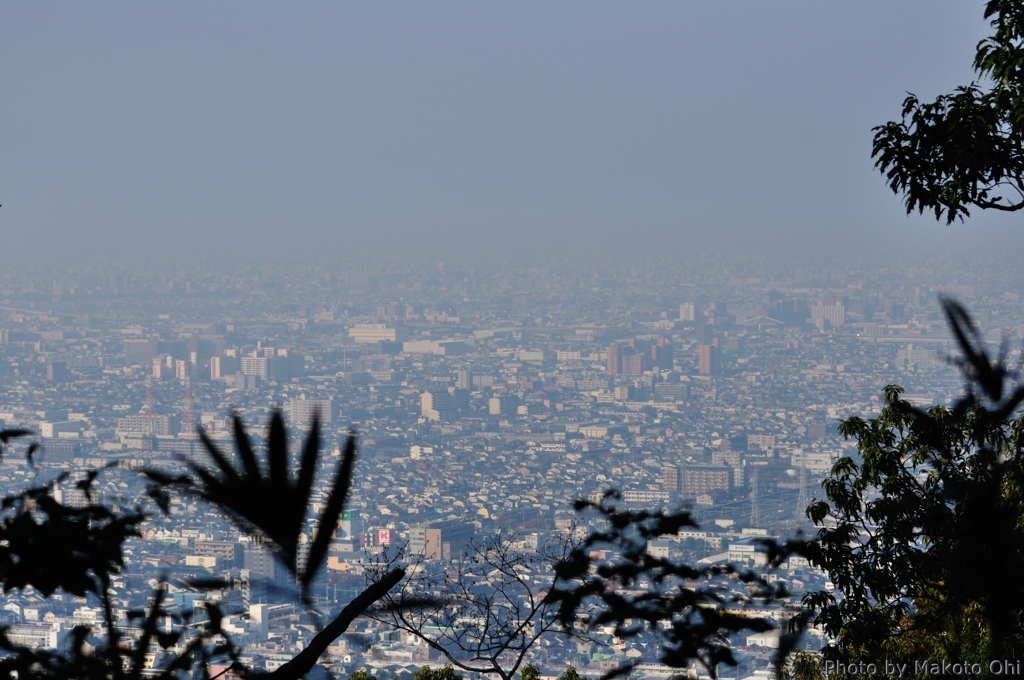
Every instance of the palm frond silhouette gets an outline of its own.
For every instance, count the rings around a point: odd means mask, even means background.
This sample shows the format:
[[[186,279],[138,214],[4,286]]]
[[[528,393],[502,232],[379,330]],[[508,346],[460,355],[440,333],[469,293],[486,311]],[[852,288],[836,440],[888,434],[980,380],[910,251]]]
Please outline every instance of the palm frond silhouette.
[[[184,486],[206,500],[224,509],[231,519],[247,531],[265,540],[282,561],[297,577],[301,588],[307,589],[324,561],[330,541],[348,497],[356,455],[356,432],[350,432],[336,470],[326,505],[318,518],[318,528],[304,564],[299,561],[300,540],[312,500],[314,479],[320,452],[320,426],[318,417],[314,417],[309,434],[304,443],[297,470],[292,474],[284,420],[279,410],[275,410],[271,418],[267,441],[266,468],[261,467],[240,417],[236,414],[233,418],[234,444],[241,466],[237,468],[203,431],[199,435],[214,464],[214,469],[208,469],[191,460],[185,462],[200,481],[197,485],[187,478],[171,478],[154,471],[146,471],[149,477],[160,483]]]

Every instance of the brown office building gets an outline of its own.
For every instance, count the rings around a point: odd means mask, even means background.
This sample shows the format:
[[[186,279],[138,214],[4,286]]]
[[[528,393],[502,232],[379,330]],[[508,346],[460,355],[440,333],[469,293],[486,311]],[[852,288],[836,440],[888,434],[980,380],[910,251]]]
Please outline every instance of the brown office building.
[[[728,491],[732,489],[733,471],[730,467],[686,466],[680,469],[680,493],[683,498],[695,498],[699,495],[715,490],[721,490]]]

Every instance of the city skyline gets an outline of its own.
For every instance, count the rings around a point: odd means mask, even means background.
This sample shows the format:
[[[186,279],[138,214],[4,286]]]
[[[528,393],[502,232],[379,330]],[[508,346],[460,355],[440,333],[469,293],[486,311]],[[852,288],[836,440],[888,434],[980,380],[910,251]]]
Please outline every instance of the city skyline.
[[[200,644],[219,644],[210,672],[237,679],[228,655],[252,670],[372,680],[459,680],[436,669],[447,659],[469,680],[579,680],[623,674],[655,680],[711,680],[724,663],[738,680],[771,678],[780,659],[808,664],[827,647],[856,659],[897,639],[896,657],[928,649],[1012,659],[1022,595],[1005,583],[1020,567],[1019,373],[1024,350],[1024,234],[1013,198],[992,198],[1009,184],[1024,196],[1019,147],[1019,3],[982,6],[913,0],[897,4],[580,3],[202,4],[6,5],[0,39],[0,234],[9,256],[0,279],[0,483],[4,491],[0,636],[19,646],[0,653],[0,666],[53,655],[53,663],[168,667],[202,664]],[[874,132],[912,107],[981,77],[993,76],[936,118]],[[934,218],[967,206],[978,213],[951,225]],[[791,651],[783,633],[808,613]],[[957,119],[966,99],[987,113]],[[936,214],[904,214],[916,202]]]
[[[328,608],[361,589],[368,560],[404,547],[433,570],[467,551],[467,541],[512,536],[514,550],[533,559],[572,527],[595,528],[593,515],[575,513],[574,502],[618,489],[627,508],[690,507],[700,527],[650,542],[651,554],[692,563],[756,566],[764,559],[756,541],[811,528],[803,513],[838,456],[855,455],[856,442],[837,436],[839,419],[878,414],[884,385],[900,384],[913,404],[952,403],[962,389],[961,374],[946,360],[957,352],[939,304],[941,294],[958,297],[970,309],[990,347],[1024,344],[1024,273],[1005,255],[943,260],[914,254],[883,264],[846,258],[697,258],[690,263],[562,262],[557,266],[508,262],[488,268],[452,260],[386,268],[222,263],[218,268],[124,260],[114,270],[85,262],[76,267],[28,267],[0,272],[0,418],[6,428],[27,428],[41,445],[30,468],[24,456],[26,443],[15,443],[0,468],[0,482],[9,494],[57,475],[104,467],[95,493],[105,502],[144,494],[143,467],[179,475],[185,458],[209,465],[195,426],[224,451],[232,450],[232,413],[241,418],[259,449],[266,443],[265,425],[276,408],[284,411],[295,447],[316,412],[322,425],[323,480],[351,426],[360,442],[352,495],[311,594],[316,607]],[[154,575],[168,573],[183,607],[200,597],[186,579],[221,578],[232,585],[209,595],[229,612],[225,622],[250,666],[268,668],[308,641],[287,575],[251,537],[188,495],[171,494],[168,516],[154,515],[126,548],[126,572],[112,584],[120,607],[142,606]],[[95,602],[42,599],[30,592],[8,594],[1,617],[25,643],[56,649],[76,622],[100,626]],[[622,655],[643,659],[648,676],[668,673],[646,646],[601,636],[586,650],[557,637],[527,659],[549,676],[570,663],[594,674]],[[437,658],[416,641],[358,642],[345,638],[326,661],[339,674],[364,666],[394,675]],[[829,585],[823,572],[794,557],[776,574],[796,596]],[[731,641],[743,673],[763,670],[774,637],[743,635]],[[64,482],[54,497],[69,508],[88,502],[81,490]],[[355,635],[387,635],[385,624],[359,618]],[[530,576],[530,588],[547,588],[550,564]],[[825,640],[812,631],[801,642],[816,650]],[[782,616],[781,605],[758,610],[767,617]],[[314,506],[325,501],[322,481],[314,489]]]

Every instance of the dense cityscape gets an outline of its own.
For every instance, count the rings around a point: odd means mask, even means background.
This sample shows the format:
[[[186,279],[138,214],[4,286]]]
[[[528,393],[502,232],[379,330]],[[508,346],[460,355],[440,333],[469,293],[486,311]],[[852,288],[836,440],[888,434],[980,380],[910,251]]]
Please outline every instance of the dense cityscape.
[[[520,553],[541,554],[561,537],[588,530],[596,518],[574,512],[573,502],[617,488],[627,508],[690,507],[700,527],[648,545],[650,553],[694,563],[761,563],[759,538],[812,530],[804,512],[836,458],[856,448],[837,433],[840,418],[878,413],[883,385],[900,384],[913,404],[950,403],[962,389],[939,295],[953,296],[968,307],[992,345],[1019,344],[1024,332],[1020,271],[999,261],[806,262],[750,257],[707,257],[681,261],[499,263],[452,259],[415,263],[198,267],[144,264],[9,271],[0,282],[0,416],[7,427],[32,429],[42,447],[29,462],[23,441],[2,461],[0,477],[8,493],[73,470],[72,478],[58,485],[57,498],[72,507],[91,501],[74,483],[87,469],[105,467],[95,486],[105,503],[138,503],[146,482],[142,468],[181,473],[186,459],[209,463],[196,428],[230,452],[235,412],[258,443],[275,408],[284,412],[296,450],[316,413],[322,424],[325,452],[320,479],[324,484],[350,428],[358,433],[359,456],[352,497],[331,544],[326,569],[313,586],[313,603],[324,612],[335,611],[365,585],[367,559],[391,553],[431,566],[450,563],[490,537],[504,537]],[[272,670],[294,656],[317,630],[315,617],[298,600],[287,571],[217,508],[173,492],[168,515],[153,507],[142,537],[127,544],[127,568],[114,583],[119,621],[145,602],[166,575],[173,608],[201,610],[213,598],[229,613],[225,624],[251,667]],[[341,677],[363,666],[390,678],[444,660],[421,640],[363,616],[320,662]],[[552,632],[525,657],[547,677],[556,677],[570,664],[594,677],[630,658],[640,676],[668,677],[654,646],[600,630],[584,641]],[[74,626],[86,623],[100,636],[105,622],[97,602],[64,594],[45,599],[30,590],[6,593],[1,616],[12,640],[58,649]],[[766,632],[731,641],[740,660],[735,677],[764,676],[779,635]],[[823,574],[794,557],[774,573],[794,594],[831,587]],[[212,592],[190,587],[187,578],[223,577],[227,586]],[[551,586],[550,564],[526,578],[539,593]],[[759,613],[782,622],[786,603]],[[812,630],[802,644],[817,650],[824,640]]]
[[[30,680],[828,680],[868,676],[895,680],[1020,675],[1024,638],[1024,450],[1024,230],[1024,2],[942,3],[185,3],[5,3],[0,30],[0,221],[9,264],[0,274],[0,677]]]

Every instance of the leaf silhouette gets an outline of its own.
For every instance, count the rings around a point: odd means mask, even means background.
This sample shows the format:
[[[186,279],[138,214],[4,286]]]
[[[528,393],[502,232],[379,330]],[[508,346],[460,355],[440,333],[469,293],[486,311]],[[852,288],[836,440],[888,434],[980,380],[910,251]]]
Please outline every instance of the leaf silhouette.
[[[34,434],[31,430],[17,428],[15,429],[8,429],[0,430],[0,457],[7,446],[10,440]]]
[[[42,448],[42,445],[38,442],[34,442],[30,444],[26,452],[26,459],[30,466],[34,466],[34,457],[36,452]]]
[[[322,514],[320,520],[319,528],[310,550],[304,572],[299,576],[303,587],[307,587],[312,580],[325,556],[333,533],[345,504],[351,484],[351,478],[356,456],[356,435],[352,432],[347,439],[345,450],[338,468],[327,505]]]
[[[32,430],[22,429],[6,429],[1,431],[0,432],[0,442],[6,445],[10,439],[26,436],[33,434]]]
[[[175,477],[149,470],[145,472],[153,481],[181,486],[225,510],[232,519],[246,530],[267,540],[283,562],[297,576],[302,588],[307,588],[324,561],[331,538],[347,499],[356,457],[356,434],[350,433],[329,494],[326,507],[319,518],[319,528],[305,564],[299,565],[298,549],[313,491],[315,474],[320,453],[320,425],[318,416],[313,419],[294,478],[291,469],[286,426],[280,411],[275,410],[271,418],[267,441],[266,468],[262,470],[239,415],[234,416],[234,443],[242,466],[236,467],[201,429],[198,433],[215,466],[211,471],[188,459],[186,463],[199,480],[194,486],[189,478]]]

